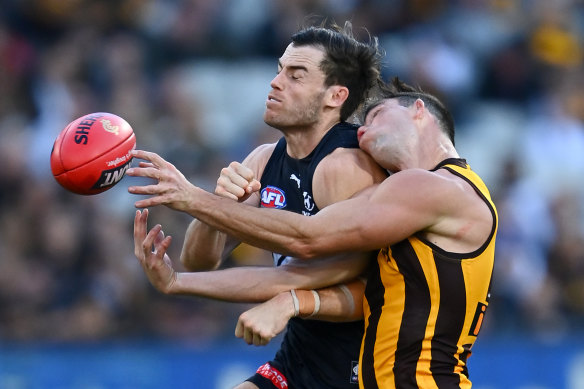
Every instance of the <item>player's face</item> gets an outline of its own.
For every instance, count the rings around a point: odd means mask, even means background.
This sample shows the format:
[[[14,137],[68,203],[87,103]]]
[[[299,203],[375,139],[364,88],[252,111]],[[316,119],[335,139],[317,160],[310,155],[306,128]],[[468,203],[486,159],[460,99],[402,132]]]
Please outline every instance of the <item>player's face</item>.
[[[296,47],[290,44],[278,62],[278,73],[270,83],[271,89],[266,102],[266,108],[264,114],[264,120],[268,125],[280,129],[309,126],[316,123],[319,119],[324,106],[323,99],[326,89],[324,84],[325,76],[319,67],[324,55],[323,51],[313,46]]]
[[[387,99],[369,111],[365,119],[365,123],[358,130],[359,147],[369,154],[382,166],[391,171],[395,171],[397,165],[400,157],[403,153],[408,153],[416,139],[412,108],[401,106],[396,99]]]

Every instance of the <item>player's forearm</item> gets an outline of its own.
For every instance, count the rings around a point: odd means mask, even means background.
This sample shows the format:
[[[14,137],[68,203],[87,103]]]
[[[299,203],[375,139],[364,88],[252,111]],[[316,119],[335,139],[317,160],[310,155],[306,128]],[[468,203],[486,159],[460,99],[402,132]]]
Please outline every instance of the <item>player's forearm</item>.
[[[321,301],[320,310],[318,314],[314,315],[314,319],[330,321],[351,321],[363,319],[363,302],[365,283],[363,280],[358,279],[351,282],[317,290]]]
[[[232,302],[238,302],[253,303],[266,301],[283,291],[287,291],[294,287],[294,278],[287,279],[283,272],[277,273],[274,268],[248,267],[240,267],[208,272],[186,272],[178,273],[170,294],[190,295]]]
[[[304,261],[298,261],[275,268],[271,267],[238,267],[208,272],[186,273],[176,273],[176,279],[168,293],[175,294],[191,295],[233,302],[262,302],[272,298],[281,292],[293,289],[317,289],[341,283],[353,279],[363,272],[368,264],[369,258],[367,254],[361,253],[356,253],[339,257],[314,260],[308,264]]]
[[[208,225],[235,237],[239,240],[264,249],[300,258],[310,258],[340,251],[335,249],[328,250],[324,247],[319,246],[318,234],[311,234],[311,229],[307,228],[307,218],[291,212],[279,212],[276,216],[272,210],[243,206],[232,201],[211,194],[199,188],[193,188],[194,192],[193,199],[185,211]]]
[[[180,261],[187,270],[192,271],[197,271],[214,270],[220,265],[225,247],[226,238],[226,234],[211,227],[203,223],[195,218],[190,224],[187,229],[180,257]]]
[[[363,298],[365,286],[365,282],[359,278],[350,282],[316,290],[297,290],[293,293],[296,295],[298,303],[298,315],[303,318],[338,322],[359,320],[363,318]]]

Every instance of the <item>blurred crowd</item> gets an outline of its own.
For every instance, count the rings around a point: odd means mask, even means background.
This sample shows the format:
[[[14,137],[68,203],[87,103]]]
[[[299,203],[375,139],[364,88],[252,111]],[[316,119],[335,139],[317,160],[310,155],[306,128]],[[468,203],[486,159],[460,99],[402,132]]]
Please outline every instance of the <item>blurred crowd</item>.
[[[49,165],[50,150],[58,133],[70,121],[89,112],[111,112],[125,118],[136,131],[138,148],[156,152],[175,164],[193,182],[212,192],[220,169],[233,160],[240,160],[258,144],[276,140],[281,134],[263,124],[261,116],[270,81],[289,38],[312,15],[337,21],[352,20],[357,36],[375,35],[386,52],[384,77],[396,75],[443,98],[453,112],[457,126],[457,149],[487,181],[499,210],[500,226],[490,308],[484,331],[491,334],[515,333],[562,337],[578,331],[584,317],[584,6],[580,0],[82,0],[2,0],[0,10],[0,341],[87,341],[138,338],[178,339],[199,343],[232,336],[236,318],[247,306],[194,298],[165,296],[152,289],[133,255],[132,227],[135,197],[125,191],[135,178],[126,177],[112,190],[92,197],[67,193],[52,177]],[[177,262],[189,216],[160,207],[151,211],[151,223],[159,223],[174,239],[169,255]],[[271,264],[268,254],[244,244],[223,265]]]

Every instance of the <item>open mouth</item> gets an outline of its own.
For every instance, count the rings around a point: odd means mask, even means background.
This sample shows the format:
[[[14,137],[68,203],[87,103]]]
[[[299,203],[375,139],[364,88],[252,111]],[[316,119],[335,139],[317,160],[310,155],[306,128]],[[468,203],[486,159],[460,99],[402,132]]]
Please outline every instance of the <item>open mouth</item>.
[[[271,95],[268,95],[267,101],[270,102],[281,102],[281,100],[277,99],[277,98],[270,94]]]

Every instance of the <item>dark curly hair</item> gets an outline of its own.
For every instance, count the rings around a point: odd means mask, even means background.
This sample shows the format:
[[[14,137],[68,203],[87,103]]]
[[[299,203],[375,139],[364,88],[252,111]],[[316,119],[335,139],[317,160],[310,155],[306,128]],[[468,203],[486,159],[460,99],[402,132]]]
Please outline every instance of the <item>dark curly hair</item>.
[[[305,28],[292,35],[292,42],[294,46],[316,46],[323,49],[325,54],[320,66],[326,77],[325,86],[338,85],[346,86],[349,91],[349,95],[341,109],[341,120],[346,121],[366,99],[369,89],[377,84],[381,74],[381,60],[383,55],[379,48],[378,38],[369,36],[369,42],[365,43],[359,41],[354,37],[351,22],[347,21],[342,28],[334,23],[327,27],[324,26],[326,22],[317,27],[313,26]]]
[[[422,90],[421,88],[408,85],[397,77],[395,77],[388,83],[380,83],[375,89],[376,98],[365,107],[365,114],[378,105],[385,99],[396,99],[400,105],[407,107],[411,106],[417,99],[421,99],[424,103],[426,107],[436,118],[441,129],[449,138],[454,146],[455,131],[454,120],[451,114],[442,102],[436,97]]]

